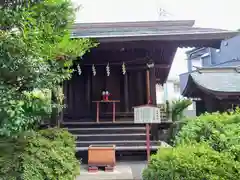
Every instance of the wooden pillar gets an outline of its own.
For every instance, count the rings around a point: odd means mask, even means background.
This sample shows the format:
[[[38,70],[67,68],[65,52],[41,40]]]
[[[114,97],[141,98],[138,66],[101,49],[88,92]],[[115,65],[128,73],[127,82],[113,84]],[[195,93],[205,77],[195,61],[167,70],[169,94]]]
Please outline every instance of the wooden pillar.
[[[150,94],[151,100],[153,105],[156,105],[157,101],[156,103],[156,80],[155,71],[155,67],[151,68],[150,68],[149,72],[150,78],[149,76],[150,81],[149,79],[150,83]]]
[[[146,74],[146,93],[147,99],[146,97],[148,103],[150,100],[150,74],[149,69],[147,69]]]
[[[64,94],[63,102],[64,106],[68,106],[68,82],[66,79],[63,83],[63,96]],[[63,108],[62,113],[63,111],[62,115],[63,117],[62,122],[64,122],[64,115],[67,114],[68,114],[68,108]]]
[[[146,143],[147,159],[149,163],[150,161],[150,125],[148,124],[146,124]],[[146,75],[146,92],[148,104],[151,100],[150,99],[150,73],[148,69],[147,68]]]
[[[155,68],[153,67],[147,70],[147,93],[148,103],[150,100],[152,104],[155,105],[156,105],[156,83]],[[150,130],[151,130],[150,134],[151,134],[153,139],[158,140],[159,140],[158,133],[158,125],[156,124],[152,124]]]
[[[128,80],[128,74],[127,72],[124,76],[124,101],[125,105],[124,103],[125,107],[125,112],[129,112],[129,95]]]
[[[89,71],[88,75],[87,73],[86,82],[86,92],[85,96],[86,94],[86,99],[87,107],[89,115],[91,114],[91,110],[92,102],[91,103],[92,99],[91,101],[92,87],[92,78],[91,71]]]
[[[216,105],[216,100],[212,97],[208,95],[205,94],[204,97],[204,101],[207,112],[211,113],[216,111],[217,110]]]
[[[144,96],[145,96],[143,90],[144,85],[143,82],[143,78],[142,78],[143,76],[142,71],[138,71],[140,72],[137,72],[137,85],[138,91],[135,93],[137,93],[138,101],[138,105],[143,105],[145,103],[144,100],[145,99]]]

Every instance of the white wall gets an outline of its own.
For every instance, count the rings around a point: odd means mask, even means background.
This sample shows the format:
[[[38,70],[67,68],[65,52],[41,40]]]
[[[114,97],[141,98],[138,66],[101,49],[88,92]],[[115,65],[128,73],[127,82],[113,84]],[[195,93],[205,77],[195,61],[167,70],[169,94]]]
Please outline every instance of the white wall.
[[[167,81],[164,85],[165,95],[166,95],[165,97],[166,99],[164,100],[168,100],[170,101],[178,99],[182,97],[180,93],[180,87],[179,90],[175,90],[175,83],[171,81]]]
[[[176,91],[174,88],[174,82],[172,81],[167,81],[163,86],[163,88],[161,85],[157,85],[156,88],[157,98],[157,102],[158,104],[162,104],[166,102],[166,100],[170,101],[178,99],[182,97],[180,93],[180,88],[179,91]]]
[[[192,68],[191,66],[191,71],[197,70],[197,68],[195,67],[197,67],[201,68],[202,66],[202,59],[200,58],[195,58],[197,59],[193,59],[191,60]]]
[[[178,92],[174,87],[174,81],[167,81],[163,86],[159,85],[156,85],[157,105],[158,104],[165,104],[165,103],[167,99],[170,103],[171,102],[178,99],[183,98],[180,93],[180,88]],[[194,101],[185,111],[184,109],[184,114],[189,117],[195,117],[196,115],[196,106]]]
[[[164,98],[164,91],[162,86],[158,84],[156,86],[156,98],[157,104],[164,104],[165,103]]]

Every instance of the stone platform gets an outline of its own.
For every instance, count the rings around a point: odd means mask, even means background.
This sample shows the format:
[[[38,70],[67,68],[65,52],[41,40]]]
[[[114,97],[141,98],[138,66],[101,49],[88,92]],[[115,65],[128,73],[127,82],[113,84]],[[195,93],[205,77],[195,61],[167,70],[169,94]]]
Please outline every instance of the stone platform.
[[[86,165],[81,165],[81,169],[80,176],[75,180],[141,180],[141,176],[142,170],[146,167],[146,163],[145,161],[142,161],[138,162],[118,162],[113,172],[105,172],[102,170],[97,171],[99,172],[88,172],[87,167]]]

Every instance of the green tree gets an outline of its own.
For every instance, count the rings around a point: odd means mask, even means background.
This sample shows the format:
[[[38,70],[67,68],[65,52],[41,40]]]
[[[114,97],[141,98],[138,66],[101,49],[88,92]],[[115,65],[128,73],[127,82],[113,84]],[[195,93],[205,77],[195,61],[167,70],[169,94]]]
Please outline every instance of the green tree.
[[[34,4],[21,6],[0,6],[0,24],[1,28],[0,33],[0,104],[0,133],[6,135],[13,135],[16,133],[33,128],[45,117],[51,112],[61,109],[63,104],[56,99],[47,104],[46,98],[48,93],[45,90],[53,91],[61,85],[63,81],[70,78],[73,71],[73,64],[77,57],[82,56],[98,44],[89,39],[71,39],[71,34],[70,29],[74,22],[76,9],[73,6],[70,0],[44,0]]]

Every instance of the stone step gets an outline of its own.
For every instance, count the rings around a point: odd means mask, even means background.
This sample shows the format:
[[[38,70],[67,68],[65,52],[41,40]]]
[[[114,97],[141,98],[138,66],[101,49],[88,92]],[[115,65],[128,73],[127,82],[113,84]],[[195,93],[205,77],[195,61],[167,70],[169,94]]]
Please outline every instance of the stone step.
[[[95,127],[91,128],[65,128],[70,132],[73,134],[80,134],[78,135],[85,134],[117,134],[123,134],[140,133],[145,133],[145,127]]]
[[[77,141],[116,141],[133,140],[145,140],[146,138],[146,134],[144,133],[140,133],[122,134],[108,134],[108,132],[105,133],[107,134],[74,134],[75,138],[76,136]]]

